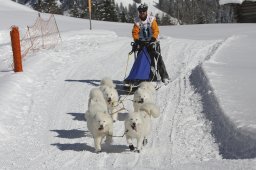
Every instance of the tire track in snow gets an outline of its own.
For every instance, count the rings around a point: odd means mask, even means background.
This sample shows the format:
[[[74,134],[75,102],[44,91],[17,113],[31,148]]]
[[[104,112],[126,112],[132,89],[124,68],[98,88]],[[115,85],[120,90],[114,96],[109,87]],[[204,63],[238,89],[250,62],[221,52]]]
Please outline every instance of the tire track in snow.
[[[177,163],[177,159],[172,159],[172,155],[177,155],[177,151],[174,150],[174,147],[177,147],[175,143],[177,137],[180,137],[179,135],[177,136],[177,128],[180,129],[179,125],[182,120],[185,118],[180,115],[184,114],[183,111],[187,109],[185,105],[185,109],[183,103],[187,104],[185,103],[187,102],[183,99],[185,98],[189,98],[191,92],[193,94],[190,90],[186,90],[188,85],[190,87],[188,76],[193,68],[194,67],[199,63],[203,62],[206,59],[202,58],[203,54],[205,58],[208,57],[213,54],[218,48],[221,43],[216,42],[212,42],[212,44],[211,45],[207,47],[202,47],[205,48],[206,49],[200,50],[197,53],[193,52],[193,46],[197,46],[199,49],[204,45],[200,44],[203,42],[197,41],[200,43],[195,44],[195,42],[188,44],[185,43],[186,48],[182,48],[187,50],[184,51],[185,56],[176,56],[176,58],[180,57],[185,57],[180,67],[178,67],[179,69],[172,71],[176,71],[176,74],[171,74],[175,77],[178,77],[173,80],[174,85],[169,88],[176,92],[173,94],[177,96],[172,100],[171,101],[176,103],[174,107],[174,112],[170,119],[171,121],[170,139],[171,155],[169,160],[173,163]],[[168,105],[166,101],[168,101],[168,92],[165,92],[164,99],[160,99],[165,102],[162,107],[164,112],[169,105]],[[164,126],[164,122],[160,122],[159,125]],[[213,157],[219,158],[217,153],[215,157],[213,152]],[[172,67],[174,64],[178,64],[180,63],[173,62]],[[188,53],[185,51],[190,51],[188,50],[192,50],[192,51]],[[198,59],[195,57],[199,55]],[[213,50],[211,50],[211,47],[213,47]],[[175,91],[175,85],[177,89]],[[168,57],[173,57],[169,55]],[[200,102],[199,100],[196,102]],[[204,51],[206,50],[207,52]],[[203,154],[202,157],[204,156]]]

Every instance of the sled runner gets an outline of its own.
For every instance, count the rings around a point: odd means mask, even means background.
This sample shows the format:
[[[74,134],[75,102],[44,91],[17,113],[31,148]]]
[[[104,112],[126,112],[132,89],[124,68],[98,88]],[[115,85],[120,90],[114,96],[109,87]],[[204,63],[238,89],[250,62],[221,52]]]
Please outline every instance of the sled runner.
[[[124,79],[124,83],[123,88],[127,93],[131,93],[135,92],[141,82],[146,81],[161,81],[158,71],[157,67],[158,57],[160,54],[160,50],[157,49],[158,43],[160,42],[142,42],[140,45],[140,49],[132,50],[129,54],[130,56],[133,52],[135,56],[135,60],[128,76]],[[148,53],[148,49],[149,45],[151,45],[157,55],[158,56],[152,56]],[[134,46],[134,43],[131,43],[132,46]]]

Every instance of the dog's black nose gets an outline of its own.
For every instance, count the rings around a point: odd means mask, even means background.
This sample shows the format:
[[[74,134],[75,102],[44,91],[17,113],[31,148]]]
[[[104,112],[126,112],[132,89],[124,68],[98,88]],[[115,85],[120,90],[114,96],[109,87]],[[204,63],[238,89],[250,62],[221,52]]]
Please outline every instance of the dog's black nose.
[[[104,129],[103,125],[100,125],[99,130],[103,130]]]
[[[106,101],[111,102],[111,98],[107,98],[109,99]]]
[[[142,99],[138,102],[140,103],[143,103],[144,102],[144,98],[140,98]]]
[[[133,122],[131,126],[133,130],[137,131],[136,124],[134,123]]]

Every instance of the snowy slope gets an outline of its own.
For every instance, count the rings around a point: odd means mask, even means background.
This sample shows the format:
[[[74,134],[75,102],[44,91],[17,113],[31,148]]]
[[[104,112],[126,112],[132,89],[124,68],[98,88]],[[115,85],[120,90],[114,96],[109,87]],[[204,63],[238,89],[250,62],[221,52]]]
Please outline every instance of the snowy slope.
[[[29,12],[34,11],[30,8],[16,3],[10,3],[9,0],[1,0],[0,3],[1,3],[0,10],[2,11],[9,12],[14,11],[12,12],[17,11],[22,11]]]
[[[87,128],[83,115],[87,107],[88,97],[90,89],[98,85],[101,78],[109,75],[119,86],[124,77],[127,58],[127,54],[130,50],[132,24],[122,24],[107,22],[93,22],[93,31],[88,30],[88,21],[60,16],[56,16],[57,22],[60,27],[63,43],[53,50],[44,50],[28,55],[24,62],[24,72],[15,74],[1,61],[0,70],[0,157],[0,169],[233,169],[255,169],[256,165],[254,145],[247,150],[242,148],[230,161],[225,151],[235,151],[239,147],[231,142],[233,148],[228,148],[228,143],[224,143],[226,138],[218,138],[214,132],[220,132],[224,129],[215,129],[215,120],[208,117],[208,111],[205,105],[209,96],[202,96],[202,91],[211,94],[201,80],[207,80],[209,71],[219,74],[220,82],[229,82],[230,80],[220,74],[224,72],[217,72],[221,56],[228,56],[227,47],[232,47],[234,40],[232,35],[245,35],[239,38],[249,37],[255,34],[255,25],[248,24],[183,26],[173,27],[161,27],[162,37],[161,42],[162,54],[172,81],[168,86],[163,86],[156,94],[156,103],[160,106],[161,116],[152,120],[152,132],[149,138],[149,143],[140,154],[129,152],[125,139],[118,137],[114,138],[114,143],[110,146],[103,144],[103,152],[98,154],[94,153],[93,139]],[[10,58],[12,54],[8,39],[9,33],[8,27],[9,23],[0,29],[0,54],[5,58]],[[114,125],[114,135],[122,135],[124,131],[124,119],[126,114],[125,110],[119,114],[118,120]],[[25,23],[33,24],[35,17],[24,11],[18,15],[21,29],[25,27]],[[221,99],[221,105],[225,102],[226,96],[232,96],[232,91],[226,91],[225,96],[221,96],[217,94],[225,94],[220,90],[225,89],[223,84],[219,84],[215,92]],[[125,99],[125,106],[128,110],[132,110],[132,102]],[[231,137],[235,137],[249,146],[243,138],[231,134]],[[225,132],[229,132],[232,125],[226,124]],[[9,17],[15,18],[16,12],[8,13]],[[256,53],[253,49],[246,54],[250,56]],[[0,9],[0,17],[8,15]],[[211,76],[207,83],[212,82],[217,79]],[[219,113],[217,121],[227,112]],[[232,73],[237,68],[229,69],[230,65],[226,70]],[[202,68],[205,69],[206,78],[201,74]],[[252,152],[251,157],[244,157],[243,152],[248,155]],[[235,49],[239,50],[239,41],[235,41],[237,45]],[[226,144],[223,149],[218,142]],[[253,36],[250,43],[255,44]],[[239,58],[235,51],[232,55]],[[209,64],[216,64],[209,69]],[[250,92],[254,97],[254,89]],[[130,68],[133,61],[129,61]],[[201,65],[204,66],[196,72]],[[233,104],[229,100],[227,104]],[[9,1],[11,7],[13,2]],[[242,66],[247,68],[248,64]],[[132,95],[126,98],[131,99]],[[209,102],[216,105],[216,102]],[[241,96],[242,92],[237,94]]]

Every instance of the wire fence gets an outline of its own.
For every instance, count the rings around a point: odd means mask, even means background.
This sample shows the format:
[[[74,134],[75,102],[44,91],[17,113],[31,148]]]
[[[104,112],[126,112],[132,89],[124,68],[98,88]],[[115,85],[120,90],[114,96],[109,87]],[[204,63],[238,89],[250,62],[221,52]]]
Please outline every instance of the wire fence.
[[[35,22],[32,26],[28,26],[24,35],[20,40],[21,52],[22,59],[24,59],[31,53],[35,53],[35,52],[40,50],[41,49],[50,49],[55,47],[61,42],[61,38],[57,23],[53,14],[46,20],[41,17],[40,13],[39,13],[37,18],[36,18]],[[0,44],[0,71],[2,72],[9,71],[13,70],[13,60],[10,43],[3,43],[5,44]],[[2,37],[10,37],[9,35],[5,35]]]
[[[40,13],[35,23],[33,26],[27,27],[27,31],[25,35],[21,40],[22,58],[24,58],[28,53],[38,51],[36,50],[54,48],[61,41],[61,37],[58,28],[54,15],[51,15],[48,20],[45,20],[41,18]]]

